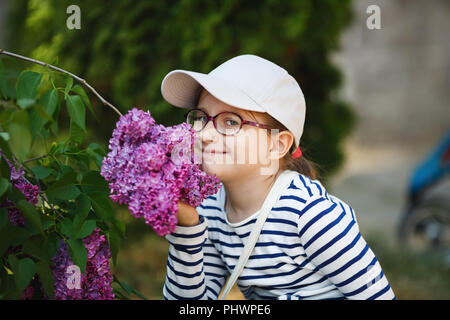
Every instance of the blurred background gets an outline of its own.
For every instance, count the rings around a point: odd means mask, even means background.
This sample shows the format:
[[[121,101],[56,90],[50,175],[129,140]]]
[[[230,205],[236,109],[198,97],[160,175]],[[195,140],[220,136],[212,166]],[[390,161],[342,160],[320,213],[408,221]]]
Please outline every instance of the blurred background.
[[[446,0],[378,0],[208,1],[186,0],[161,1],[113,0],[106,2],[59,0],[0,0],[0,48],[59,66],[85,79],[124,114],[134,106],[151,112],[156,121],[168,126],[183,122],[182,110],[171,106],[163,100],[160,91],[161,80],[173,69],[186,69],[206,73],[233,56],[246,53],[260,55],[284,67],[299,83],[305,95],[307,106],[305,131],[301,141],[305,156],[320,166],[320,179],[330,192],[353,207],[363,235],[377,256],[398,299],[450,299],[450,257],[449,242],[450,190],[448,181],[450,113],[450,44],[447,37],[450,26],[450,2]],[[125,207],[117,207],[117,215],[127,223],[127,239],[123,242],[114,273],[150,299],[162,299],[168,244],[140,220],[133,220]],[[102,125],[92,118],[87,119],[88,143],[97,142],[106,148],[119,117],[91,94],[93,107]],[[16,77],[23,68],[42,70],[42,67],[0,56],[10,78]],[[72,4],[78,5],[81,12],[80,29],[68,29],[66,22],[70,15],[65,10]],[[229,298],[242,298],[236,288]],[[373,4],[377,10],[367,10]]]

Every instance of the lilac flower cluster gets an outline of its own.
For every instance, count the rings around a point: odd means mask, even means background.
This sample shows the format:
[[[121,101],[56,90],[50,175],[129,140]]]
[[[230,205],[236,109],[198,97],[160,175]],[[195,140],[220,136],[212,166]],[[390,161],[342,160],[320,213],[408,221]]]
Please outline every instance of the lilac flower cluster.
[[[20,190],[27,200],[34,205],[38,203],[38,194],[40,190],[37,186],[30,184],[24,177],[24,171],[21,165],[18,170],[15,167],[3,153],[0,148],[0,155],[8,164],[10,168],[10,182],[19,190]],[[12,225],[16,227],[21,227],[25,225],[25,219],[22,213],[18,208],[14,207],[15,205],[12,201],[6,198],[0,207],[7,207],[8,218]],[[31,299],[34,293],[34,288],[30,283],[21,294],[20,299]],[[5,252],[5,256],[16,253],[21,251],[22,247],[20,244],[16,246],[9,246]]]
[[[111,256],[110,250],[105,235],[100,235],[100,231],[97,227],[89,236],[82,240],[87,251],[87,262],[85,275],[81,275],[81,289],[68,289],[67,284],[67,278],[71,275],[66,273],[69,266],[74,264],[70,258],[67,244],[62,239],[60,242],[60,247],[56,255],[52,260],[53,264],[51,266],[54,278],[54,297],[59,300],[74,299],[95,300],[99,299],[108,300],[114,299],[114,295],[112,291],[111,283],[113,279],[110,271],[109,260]],[[10,166],[11,171],[10,180],[12,184],[22,192],[27,200],[35,206],[38,201],[39,188],[29,183],[24,177],[25,173],[21,165],[18,171],[5,156],[0,150],[0,154]],[[19,299],[32,299],[35,293],[35,289],[39,287],[41,295],[44,299],[48,299],[38,278],[39,277],[35,277],[22,293]],[[22,228],[25,224],[25,218],[19,209],[15,208],[8,208],[8,217],[12,225]],[[21,245],[16,246],[10,246],[6,251],[5,255],[15,254],[21,251]],[[14,207],[14,203],[6,198],[1,207]]]
[[[8,164],[11,170],[10,181],[17,189],[21,191],[29,203],[36,205],[38,201],[38,195],[40,190],[38,186],[33,185],[27,181],[24,177],[24,171],[22,165],[17,171],[14,165],[6,158],[0,150],[0,153],[3,158]],[[16,226],[25,226],[25,219],[23,215],[20,210],[14,207],[14,203],[10,200],[7,197],[1,206],[2,207],[13,207],[15,208],[8,208],[8,217],[12,225]]]
[[[173,232],[177,223],[178,201],[181,200],[190,205],[196,207],[208,196],[217,192],[220,182],[215,175],[211,176],[202,171],[194,156],[193,148],[195,137],[195,133],[189,124],[185,123],[169,127],[157,124],[149,112],[133,108],[118,121],[109,142],[110,151],[103,161],[100,173],[109,182],[110,196],[112,200],[121,204],[127,204],[131,214],[137,218],[143,217],[148,225],[152,226],[157,233],[162,236]]]
[[[71,275],[68,271],[68,267],[74,264],[70,258],[68,246],[63,240],[60,240],[60,246],[55,256],[52,260],[53,264],[51,266],[55,283],[54,296],[55,300],[113,300],[114,296],[111,285],[113,278],[110,272],[109,260],[111,256],[110,250],[105,235],[100,235],[100,231],[97,227],[89,236],[82,240],[87,251],[87,261],[85,275],[81,274],[80,284],[80,288],[70,288],[67,284],[68,279]]]

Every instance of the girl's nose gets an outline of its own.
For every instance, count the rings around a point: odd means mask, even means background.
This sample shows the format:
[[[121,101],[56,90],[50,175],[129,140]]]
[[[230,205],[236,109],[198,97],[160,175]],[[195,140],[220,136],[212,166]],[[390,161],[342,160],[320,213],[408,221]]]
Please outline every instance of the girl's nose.
[[[217,135],[219,134],[216,130],[214,126],[212,119],[210,122],[209,120],[205,127],[201,130],[202,141],[205,142],[216,141],[217,139]]]

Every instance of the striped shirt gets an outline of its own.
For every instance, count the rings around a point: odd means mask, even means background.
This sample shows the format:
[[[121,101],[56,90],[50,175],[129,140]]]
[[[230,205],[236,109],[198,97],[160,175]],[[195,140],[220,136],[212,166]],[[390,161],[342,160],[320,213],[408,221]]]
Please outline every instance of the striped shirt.
[[[248,299],[396,299],[376,257],[360,233],[354,210],[342,200],[328,193],[318,180],[313,180],[306,176],[296,172],[290,184],[282,193],[269,214],[253,251],[243,271],[237,280],[237,284],[244,295]],[[217,193],[208,197],[196,209],[200,216],[199,225],[189,227],[177,226],[175,232],[165,237],[170,243],[167,265],[167,270],[163,293],[165,299],[216,299],[234,268],[242,252],[259,212],[238,223],[230,223],[224,210],[225,190],[222,184]]]

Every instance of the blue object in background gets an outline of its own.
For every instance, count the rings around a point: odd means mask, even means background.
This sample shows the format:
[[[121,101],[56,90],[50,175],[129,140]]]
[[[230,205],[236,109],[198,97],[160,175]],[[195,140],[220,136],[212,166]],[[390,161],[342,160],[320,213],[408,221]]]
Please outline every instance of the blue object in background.
[[[409,188],[409,192],[412,197],[415,197],[423,189],[444,177],[444,176],[450,172],[450,129],[447,132],[431,152],[415,169],[410,180]]]

